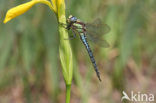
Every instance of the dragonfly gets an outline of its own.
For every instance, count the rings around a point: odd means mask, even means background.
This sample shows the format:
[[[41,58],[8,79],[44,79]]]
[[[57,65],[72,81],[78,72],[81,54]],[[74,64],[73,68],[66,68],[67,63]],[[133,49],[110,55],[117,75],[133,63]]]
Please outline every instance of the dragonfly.
[[[93,53],[88,42],[88,40],[91,40],[92,42],[97,44],[103,47],[109,47],[109,45],[106,40],[102,39],[102,34],[105,34],[109,32],[110,31],[110,27],[107,25],[102,23],[100,19],[97,19],[95,20],[91,23],[85,23],[79,20],[77,17],[70,15],[67,19],[67,23],[65,28],[68,30],[71,30],[73,33],[72,37],[71,37],[68,39],[75,38],[77,33],[78,34],[79,34],[80,39],[84,45],[89,55],[90,59],[92,63],[97,76],[100,82],[101,80],[100,74],[98,68],[98,67],[94,58]]]

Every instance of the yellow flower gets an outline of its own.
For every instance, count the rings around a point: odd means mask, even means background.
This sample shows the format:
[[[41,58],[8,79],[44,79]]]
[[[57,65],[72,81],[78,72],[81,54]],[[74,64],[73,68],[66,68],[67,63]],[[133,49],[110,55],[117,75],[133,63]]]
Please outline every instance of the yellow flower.
[[[34,0],[30,1],[26,3],[20,5],[10,9],[10,11],[9,9],[4,20],[4,23],[6,23],[12,19],[18,16],[23,14],[27,11],[34,5],[38,3],[42,3],[48,5],[56,14],[56,8],[52,8],[54,7],[52,6],[51,2],[50,2],[46,0]]]
[[[60,1],[58,0],[51,0],[54,10],[57,12],[57,1]]]

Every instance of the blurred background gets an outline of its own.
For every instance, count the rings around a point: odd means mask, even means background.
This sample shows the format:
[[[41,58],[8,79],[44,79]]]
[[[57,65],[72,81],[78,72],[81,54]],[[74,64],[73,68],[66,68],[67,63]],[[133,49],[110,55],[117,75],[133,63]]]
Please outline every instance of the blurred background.
[[[145,93],[151,93],[156,95],[156,21],[156,0],[66,0],[67,16],[71,14],[86,22],[90,22],[96,18],[101,18],[103,22],[110,26],[111,30],[108,34],[103,36],[111,46],[108,48],[101,48],[100,46],[96,45],[91,46],[101,74],[102,82],[99,82],[97,78],[85,48],[77,36],[77,38],[71,41],[74,57],[74,69],[71,96],[71,103],[121,103],[122,91],[124,91],[130,95],[131,91]],[[59,45],[58,24],[55,16],[46,5],[38,4],[33,7],[23,15],[16,18],[4,25],[3,22],[7,10],[13,7],[26,2],[30,0],[0,0],[0,103],[65,103],[65,85],[59,59],[59,53],[58,49]]]

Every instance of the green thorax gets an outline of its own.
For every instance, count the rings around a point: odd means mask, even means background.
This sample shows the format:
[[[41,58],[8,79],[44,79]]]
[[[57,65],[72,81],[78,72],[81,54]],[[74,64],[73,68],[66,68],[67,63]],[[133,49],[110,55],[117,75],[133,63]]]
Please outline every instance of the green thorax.
[[[74,26],[76,31],[79,32],[80,36],[82,34],[84,34],[84,29],[82,28],[84,28],[81,24],[77,23],[74,23],[73,26]]]

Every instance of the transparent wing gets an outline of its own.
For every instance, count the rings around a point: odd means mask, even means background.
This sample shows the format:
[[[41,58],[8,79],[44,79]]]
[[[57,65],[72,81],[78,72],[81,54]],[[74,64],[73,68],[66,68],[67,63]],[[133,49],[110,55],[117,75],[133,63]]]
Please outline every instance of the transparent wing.
[[[110,27],[106,24],[103,24],[100,19],[95,19],[97,20],[93,20],[95,21],[91,23],[86,23],[86,29],[87,35],[86,35],[89,40],[90,40],[94,43],[100,46],[105,47],[109,47],[109,45],[106,40],[103,39],[103,35],[109,32],[110,31]]]
[[[86,35],[88,39],[89,40],[93,43],[98,45],[99,46],[103,47],[108,48],[109,46],[108,42],[102,38],[96,36],[91,33]]]
[[[103,24],[100,19],[96,19],[91,23],[86,23],[86,30],[89,35],[89,33],[96,34],[97,36],[101,36],[109,32],[110,31],[110,27],[106,24]]]

